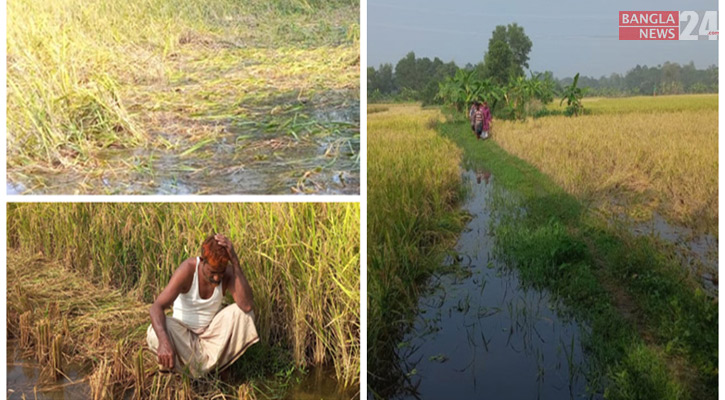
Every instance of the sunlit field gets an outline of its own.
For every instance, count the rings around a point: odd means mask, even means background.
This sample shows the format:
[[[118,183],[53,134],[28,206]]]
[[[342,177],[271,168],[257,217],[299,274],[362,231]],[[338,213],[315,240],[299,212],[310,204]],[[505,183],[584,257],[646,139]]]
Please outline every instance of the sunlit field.
[[[356,393],[359,374],[359,207],[355,204],[135,204],[29,203],[8,205],[8,334],[24,356],[43,366],[39,388],[48,388],[71,369],[83,370],[93,398],[124,398],[128,396],[167,398],[177,392],[181,398],[282,398],[312,368],[324,369],[339,386],[340,398],[348,398]],[[254,294],[256,325],[261,339],[221,379],[216,373],[198,381],[176,374],[158,374],[156,357],[146,349],[145,333],[150,321],[148,308],[180,263],[188,257],[198,255],[201,242],[212,232],[224,233],[232,240]]]
[[[397,365],[394,359],[394,350],[417,302],[423,281],[438,267],[440,251],[452,245],[461,226],[461,216],[455,208],[461,197],[460,188],[461,179],[459,165],[462,153],[455,145],[435,134],[435,126],[441,116],[438,110],[421,110],[418,105],[391,105],[378,108],[379,112],[368,115],[368,370],[373,391],[396,386]]]
[[[684,267],[675,250],[652,236],[634,234],[626,224],[610,223],[623,217],[639,222],[661,215],[674,226],[717,235],[717,121],[715,96],[672,97],[613,99],[585,99],[587,114],[579,117],[549,116],[522,122],[493,121],[493,141],[477,141],[466,121],[443,121],[439,110],[412,104],[379,104],[368,109],[368,228],[368,379],[373,394],[382,398],[399,393],[416,393],[416,378],[435,386],[437,377],[406,369],[408,359],[398,359],[401,349],[409,345],[400,332],[410,334],[414,321],[435,320],[435,316],[419,315],[419,299],[426,297],[429,276],[440,278],[446,274],[441,254],[452,250],[466,219],[459,210],[464,198],[461,167],[489,173],[500,203],[485,204],[499,216],[495,225],[478,233],[495,237],[497,260],[516,271],[524,287],[549,293],[567,306],[565,314],[593,329],[582,339],[588,363],[587,388],[611,399],[646,398],[656,392],[659,398],[713,398],[717,379],[717,295],[702,289],[703,282],[698,272]],[[679,101],[694,99],[695,109]]]
[[[13,0],[8,2],[7,55],[8,105],[7,109],[8,179],[16,192],[65,193],[182,193],[186,192],[239,193],[244,189],[228,187],[240,170],[274,170],[265,183],[247,190],[289,193],[294,186],[297,191],[345,191],[322,178],[335,173],[326,169],[356,170],[359,120],[351,114],[358,104],[359,72],[359,2],[348,0],[330,2],[297,0],[259,1],[212,0],[207,2],[166,0],[153,2],[135,0],[127,2],[63,0],[59,1]],[[314,149],[327,148],[322,158]]]
[[[534,165],[568,192],[585,202],[593,202],[596,208],[608,214],[626,215],[636,221],[650,219],[655,212],[665,217],[669,222],[717,235],[718,205],[718,163],[717,108],[718,99],[716,95],[692,95],[688,96],[643,97],[616,99],[584,99],[585,108],[593,114],[577,118],[554,116],[529,120],[525,122],[495,121],[493,139],[507,151]]]
[[[685,111],[714,110],[718,110],[718,96],[711,94],[685,94],[683,95],[647,96],[639,96],[615,98],[597,97],[585,97],[583,100],[584,107],[593,114],[610,114],[612,113],[623,114],[631,112],[636,113]]]

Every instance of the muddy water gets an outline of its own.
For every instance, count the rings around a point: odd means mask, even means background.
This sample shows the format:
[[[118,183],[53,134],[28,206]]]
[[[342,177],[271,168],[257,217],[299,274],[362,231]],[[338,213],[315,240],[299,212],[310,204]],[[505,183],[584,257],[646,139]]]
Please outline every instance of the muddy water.
[[[470,191],[465,208],[472,216],[455,248],[456,255],[449,257],[447,264],[452,271],[433,278],[433,289],[419,300],[419,312],[412,330],[398,347],[408,379],[408,392],[403,398],[437,399],[442,398],[543,399],[563,399],[588,398],[584,373],[585,358],[580,340],[583,329],[573,321],[559,315],[560,308],[548,293],[526,288],[521,284],[515,273],[493,257],[495,239],[490,233],[493,216],[489,206],[495,179],[486,171],[465,171]]]
[[[28,399],[49,400],[66,400],[90,398],[90,389],[84,378],[83,374],[77,369],[69,368],[65,372],[69,377],[50,383],[41,384],[41,366],[29,358],[23,357],[16,341],[11,340],[7,342],[7,399],[23,399],[23,395]],[[335,377],[334,369],[327,367],[312,368],[307,374],[299,377],[299,381],[289,389],[286,399],[313,400],[321,399],[342,400],[349,400],[358,397],[356,387],[346,390],[340,387]],[[125,398],[132,398],[133,394],[130,390]]]
[[[304,376],[300,380],[289,392],[286,398],[290,400],[317,400],[321,399],[338,400],[345,400],[356,399],[359,397],[357,388],[353,388],[346,390],[340,387],[335,377],[334,369],[329,367],[318,367],[312,369]]]
[[[344,105],[325,109],[301,110],[288,118],[279,128],[271,128],[263,123],[230,121],[214,123],[221,131],[206,138],[192,141],[162,132],[153,133],[173,145],[172,151],[162,148],[114,149],[99,150],[93,157],[99,164],[98,170],[86,176],[84,172],[35,172],[30,176],[15,174],[6,182],[7,194],[359,194],[359,101],[346,101]],[[309,133],[293,133],[302,130]]]
[[[83,379],[79,371],[71,368],[65,372],[68,377],[46,385],[40,385],[41,366],[28,358],[23,357],[16,343],[12,340],[7,342],[7,399],[22,399],[24,394],[26,399],[53,400],[81,399],[90,397],[90,389]]]

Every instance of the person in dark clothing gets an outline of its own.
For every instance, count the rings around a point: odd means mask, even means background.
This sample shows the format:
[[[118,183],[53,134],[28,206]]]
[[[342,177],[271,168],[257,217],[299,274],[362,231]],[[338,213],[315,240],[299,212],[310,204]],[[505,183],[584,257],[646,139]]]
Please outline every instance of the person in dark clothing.
[[[476,101],[474,101],[469,110],[469,119],[473,133],[475,134],[474,114],[478,107],[479,103]]]

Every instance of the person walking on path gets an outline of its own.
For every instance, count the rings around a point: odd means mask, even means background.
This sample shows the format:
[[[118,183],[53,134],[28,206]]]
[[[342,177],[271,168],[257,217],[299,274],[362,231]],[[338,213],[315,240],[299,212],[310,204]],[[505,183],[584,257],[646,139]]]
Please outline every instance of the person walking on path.
[[[471,106],[469,110],[469,119],[471,126],[472,131],[475,135],[475,128],[474,115],[476,110],[477,110],[479,103],[476,101],[474,101]]]
[[[474,128],[474,132],[476,135],[477,139],[481,139],[481,135],[483,131],[484,113],[482,104],[478,104],[473,116]]]
[[[488,106],[487,101],[484,101],[482,107],[482,119],[483,117],[482,133],[483,139],[487,139],[489,136],[489,132],[491,125],[492,117],[491,112]]]

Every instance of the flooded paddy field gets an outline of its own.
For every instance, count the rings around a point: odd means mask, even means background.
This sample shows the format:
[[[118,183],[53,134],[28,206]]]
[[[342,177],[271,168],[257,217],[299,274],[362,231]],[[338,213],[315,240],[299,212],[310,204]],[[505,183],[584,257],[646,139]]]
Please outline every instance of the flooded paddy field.
[[[670,225],[687,226],[687,230],[659,228],[653,218],[669,204],[648,202],[661,189],[666,192],[678,180],[649,181],[644,178],[631,185],[630,175],[612,175],[613,168],[604,168],[601,176],[577,174],[575,183],[585,182],[589,191],[576,191],[558,181],[560,177],[525,155],[531,153],[568,160],[580,155],[582,171],[606,158],[590,159],[589,142],[602,137],[573,131],[581,151],[562,145],[559,152],[542,151],[571,124],[605,125],[589,118],[548,117],[526,122],[500,122],[488,141],[476,140],[467,121],[441,121],[439,111],[414,105],[384,104],[368,115],[369,151],[369,184],[368,353],[369,398],[482,398],[494,392],[501,398],[683,398],[684,393],[696,393],[695,399],[717,397],[717,296],[702,290],[701,277],[717,286],[717,276],[691,273],[717,267],[712,245],[717,241],[710,206],[713,186],[707,186],[696,196],[674,199],[673,213],[660,213]],[[564,161],[548,164],[555,172],[571,172],[576,167]],[[707,168],[701,168],[690,182],[712,180]],[[511,139],[530,153],[520,154],[502,142]],[[702,147],[707,154],[687,160],[709,160],[712,146]],[[624,164],[650,174],[649,164]],[[618,160],[629,160],[629,153],[616,155]],[[699,133],[710,138],[709,126]],[[690,184],[676,184],[675,193]],[[615,218],[621,210],[627,218]],[[703,214],[699,221],[688,217]],[[467,170],[461,179],[461,164]]]
[[[88,387],[93,398],[174,398],[178,392],[180,398],[276,399],[291,398],[354,398],[359,392],[359,263],[359,205],[303,203],[287,204],[247,203],[21,203],[9,205],[10,247],[8,254],[8,299],[7,310],[9,390],[32,399],[36,392],[49,394]],[[188,374],[159,373],[158,357],[149,350],[147,339],[150,306],[183,260],[213,228],[229,233],[240,249],[245,249],[244,270],[254,294],[254,321],[259,340],[228,368],[193,380]],[[177,240],[155,241],[173,228]],[[92,242],[78,241],[92,231],[97,239]],[[292,332],[290,321],[300,321]]]
[[[50,380],[44,375],[42,366],[35,361],[21,350],[17,340],[9,340],[7,344],[7,399],[19,400],[24,399],[53,400],[69,400],[93,397],[88,383],[90,371],[85,371],[79,366],[64,368],[63,376],[57,380]],[[277,378],[270,376],[267,383],[276,398],[307,400],[319,399],[346,400],[356,398],[357,394],[354,389],[341,387],[335,376],[334,369],[327,367],[316,367],[309,370],[306,374],[298,373],[282,386]],[[136,398],[135,389],[131,388],[121,398],[128,399]]]
[[[84,398],[90,397],[90,389],[81,371],[76,368],[68,368],[62,378],[56,382],[51,382],[46,378],[41,380],[42,372],[42,367],[31,358],[23,354],[17,340],[8,340],[7,345],[7,388],[6,399],[14,399],[65,400]]]
[[[398,354],[405,376],[406,390],[396,398],[477,398],[481,397],[531,399],[589,398],[586,377],[586,357],[582,349],[581,338],[587,329],[566,316],[566,310],[546,292],[527,287],[518,279],[518,274],[499,261],[494,254],[495,238],[491,232],[494,216],[490,204],[495,179],[489,172],[468,170],[463,175],[469,193],[463,208],[472,216],[455,247],[455,252],[447,257],[443,271],[431,279],[431,289],[420,299],[419,310],[412,329],[398,346]]]
[[[339,0],[311,4],[306,2],[239,2],[227,0],[146,3],[133,1],[120,4],[104,0],[93,4],[72,0],[57,6],[26,0],[9,3],[8,54],[7,193],[14,194],[355,194],[359,193],[359,80],[360,76],[359,3]]]
[[[164,132],[158,133],[170,147],[99,150],[94,156],[99,164],[97,171],[89,175],[85,171],[63,170],[36,171],[32,174],[12,173],[6,187],[8,194],[241,194],[357,194],[359,190],[359,155],[360,147],[359,124],[359,101],[338,99],[341,103],[336,107],[323,110],[315,110],[308,107],[293,107],[284,118],[276,118],[265,123],[249,121],[216,121],[212,126],[214,133],[211,137],[192,140]]]
[[[682,266],[692,272],[699,280],[704,290],[714,297],[718,297],[719,290],[718,241],[715,235],[704,233],[699,233],[687,227],[672,224],[656,212],[649,221],[628,224],[628,229],[636,236],[646,236],[651,237],[665,245],[670,247],[679,259]]]

